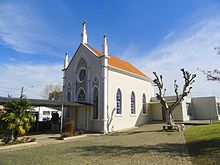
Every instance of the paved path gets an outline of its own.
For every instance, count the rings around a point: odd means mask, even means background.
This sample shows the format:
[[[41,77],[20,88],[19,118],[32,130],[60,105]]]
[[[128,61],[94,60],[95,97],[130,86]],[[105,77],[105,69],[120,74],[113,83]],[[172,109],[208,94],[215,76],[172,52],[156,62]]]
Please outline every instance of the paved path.
[[[137,147],[137,152],[139,152],[139,150],[144,151],[142,152],[147,151],[147,154],[144,154],[144,159],[139,161],[139,159],[134,163],[137,164],[157,165],[161,164],[168,165],[166,164],[173,165],[191,165],[190,157],[189,157],[185,143],[184,133],[182,132],[165,132],[161,131],[163,125],[161,124],[149,124],[141,127],[137,129],[135,129],[128,131],[114,134],[116,135],[114,136],[133,136],[133,138],[125,141],[125,143],[129,143],[134,145],[137,146],[142,146],[142,148],[141,149]],[[129,163],[127,164],[131,164],[133,163]]]
[[[187,153],[183,132],[162,132],[162,124],[148,124],[139,128],[123,132],[108,134],[110,135],[96,136],[90,136],[83,138],[66,141],[58,141],[53,138],[57,136],[53,134],[48,136],[38,135],[37,139],[40,145],[45,145],[42,147],[33,147],[18,152],[10,151],[0,152],[0,161],[3,157],[6,163],[13,160],[14,164],[29,162],[36,164],[111,164],[136,165],[134,164],[153,165],[176,165],[174,164],[182,165],[191,165],[190,158]],[[45,155],[47,155],[47,159],[45,161]]]

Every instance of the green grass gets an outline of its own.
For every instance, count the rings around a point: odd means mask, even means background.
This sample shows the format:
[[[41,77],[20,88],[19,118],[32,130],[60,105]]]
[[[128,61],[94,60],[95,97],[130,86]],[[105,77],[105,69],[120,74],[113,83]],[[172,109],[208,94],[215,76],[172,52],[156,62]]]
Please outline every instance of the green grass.
[[[185,133],[186,140],[189,153],[192,158],[192,163],[195,164],[203,164],[205,163],[206,165],[210,164],[211,165],[220,163],[220,122],[216,122],[215,124],[202,126],[194,126],[188,129]]]

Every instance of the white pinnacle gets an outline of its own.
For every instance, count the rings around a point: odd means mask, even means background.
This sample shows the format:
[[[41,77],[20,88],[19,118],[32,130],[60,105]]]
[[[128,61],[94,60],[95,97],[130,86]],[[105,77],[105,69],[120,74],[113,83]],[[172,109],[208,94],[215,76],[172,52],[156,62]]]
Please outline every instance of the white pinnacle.
[[[103,54],[104,56],[108,56],[108,51],[107,38],[105,33],[104,35],[103,48]]]
[[[64,69],[66,69],[67,68],[69,64],[68,57],[68,52],[66,52],[64,63]]]
[[[82,41],[80,41],[84,44],[87,44],[87,34],[86,25],[86,21],[84,20],[82,24],[83,26],[83,30],[81,35],[82,39]]]

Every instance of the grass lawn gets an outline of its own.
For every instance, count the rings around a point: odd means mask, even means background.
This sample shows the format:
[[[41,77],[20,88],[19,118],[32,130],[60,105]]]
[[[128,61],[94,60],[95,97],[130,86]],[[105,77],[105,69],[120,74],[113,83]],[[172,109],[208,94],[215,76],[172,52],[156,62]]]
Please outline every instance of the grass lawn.
[[[194,126],[188,129],[185,133],[186,140],[189,153],[192,158],[192,163],[200,165],[201,164],[211,165],[216,164],[220,164],[220,121],[216,123],[211,125],[199,126]]]

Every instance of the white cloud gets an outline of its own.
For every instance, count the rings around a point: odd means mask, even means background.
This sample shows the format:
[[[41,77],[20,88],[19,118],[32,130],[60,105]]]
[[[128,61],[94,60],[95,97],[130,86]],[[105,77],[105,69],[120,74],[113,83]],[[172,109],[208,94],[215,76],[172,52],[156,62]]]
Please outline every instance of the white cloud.
[[[22,86],[27,89],[25,94],[26,94],[28,98],[41,98],[41,95],[44,88],[47,84],[61,84],[62,82],[62,73],[61,71],[62,65],[56,64],[50,64],[46,65],[38,64],[7,64],[0,66],[1,73],[0,86],[0,96],[6,96],[9,94],[13,96],[14,97],[19,97],[20,95],[20,91]],[[33,85],[34,87],[32,88],[28,88],[28,87]]]
[[[2,2],[0,6],[0,38],[1,44],[4,44],[16,50],[17,51],[27,53],[36,53],[41,54],[46,53],[52,55],[56,55],[50,44],[55,41],[55,39],[51,31],[47,25],[30,6],[24,4],[22,5],[23,4],[4,3]]]
[[[175,41],[160,46],[154,49],[149,55],[149,60],[146,65],[145,71],[150,69],[159,72],[165,76],[169,81],[181,74],[179,70],[181,68],[185,68],[191,72],[197,73],[196,83],[194,84],[193,93],[195,95],[211,95],[216,94],[220,96],[220,84],[213,83],[207,82],[204,75],[199,71],[197,71],[197,68],[204,69],[212,69],[219,68],[220,60],[218,56],[216,56],[214,49],[215,46],[220,45],[220,17],[216,17],[209,20],[202,21],[189,29],[189,31],[185,32],[185,36],[183,36]],[[170,88],[172,88],[172,83],[168,83]]]
[[[208,82],[205,77],[197,68],[204,69],[219,69],[220,63],[220,57],[216,53],[214,47],[220,46],[220,14],[203,20],[186,29],[184,32],[178,33],[176,30],[175,35],[175,39],[169,40],[164,40],[160,45],[156,47],[150,52],[142,54],[141,59],[134,59],[138,56],[129,59],[136,65],[148,75],[154,79],[152,72],[155,71],[160,74],[164,75],[165,80],[165,84],[168,90],[166,93],[170,95],[173,94],[173,82],[176,78],[182,85],[182,74],[180,70],[182,68],[184,68],[192,73],[196,73],[197,75],[195,84],[193,84],[192,95],[194,96],[215,95],[220,96],[220,83],[216,82]],[[169,36],[172,38],[174,36]]]
[[[167,39],[171,37],[175,34],[176,31],[173,31],[164,36],[164,39]]]

